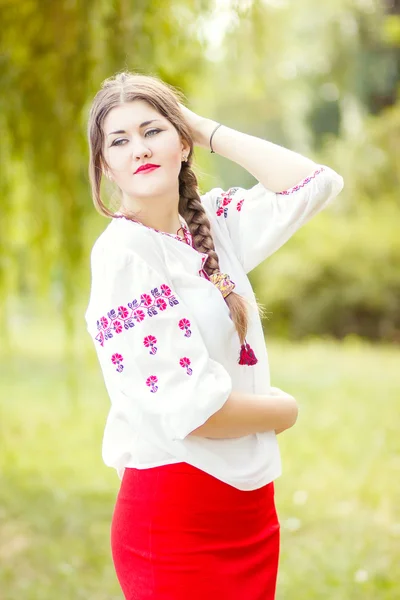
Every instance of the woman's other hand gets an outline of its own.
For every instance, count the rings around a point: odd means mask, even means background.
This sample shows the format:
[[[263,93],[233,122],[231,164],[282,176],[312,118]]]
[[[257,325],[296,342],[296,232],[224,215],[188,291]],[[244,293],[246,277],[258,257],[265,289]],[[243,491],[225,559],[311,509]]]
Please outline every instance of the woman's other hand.
[[[192,111],[182,104],[178,103],[184,118],[188,125],[191,131],[193,141],[195,145],[205,148],[209,148],[209,140],[212,132],[218,123],[210,119],[203,117]]]

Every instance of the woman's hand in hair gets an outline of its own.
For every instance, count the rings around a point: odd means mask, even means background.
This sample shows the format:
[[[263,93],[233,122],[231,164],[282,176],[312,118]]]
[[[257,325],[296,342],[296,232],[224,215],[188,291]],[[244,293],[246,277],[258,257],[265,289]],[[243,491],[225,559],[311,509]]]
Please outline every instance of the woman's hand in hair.
[[[198,146],[209,149],[209,140],[212,132],[218,123],[210,119],[201,116],[192,111],[182,104],[180,102],[179,104],[182,114],[190,129],[192,135],[193,143]]]

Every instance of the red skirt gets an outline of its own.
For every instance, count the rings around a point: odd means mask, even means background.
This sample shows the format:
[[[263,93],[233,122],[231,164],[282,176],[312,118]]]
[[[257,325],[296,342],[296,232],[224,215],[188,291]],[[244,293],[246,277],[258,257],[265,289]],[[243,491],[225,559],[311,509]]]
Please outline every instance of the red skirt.
[[[111,529],[111,544],[113,559],[118,579],[127,600],[273,600],[275,596],[279,551],[279,525],[274,502],[274,482],[252,491],[242,491],[185,462],[146,469],[127,468],[124,473],[114,511]]]

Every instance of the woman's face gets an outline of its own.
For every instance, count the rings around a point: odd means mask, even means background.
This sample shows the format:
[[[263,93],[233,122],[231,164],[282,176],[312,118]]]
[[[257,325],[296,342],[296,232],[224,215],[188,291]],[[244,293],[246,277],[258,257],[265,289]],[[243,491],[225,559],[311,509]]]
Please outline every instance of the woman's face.
[[[124,196],[128,196],[138,200],[150,197],[160,197],[170,193],[178,194],[179,187],[178,178],[184,154],[188,156],[190,148],[188,143],[182,140],[173,125],[154,108],[143,100],[136,100],[131,102],[122,104],[112,109],[106,116],[103,126],[105,140],[103,151],[108,166],[107,173],[120,188]],[[149,163],[160,166],[155,169],[136,172],[139,166]]]

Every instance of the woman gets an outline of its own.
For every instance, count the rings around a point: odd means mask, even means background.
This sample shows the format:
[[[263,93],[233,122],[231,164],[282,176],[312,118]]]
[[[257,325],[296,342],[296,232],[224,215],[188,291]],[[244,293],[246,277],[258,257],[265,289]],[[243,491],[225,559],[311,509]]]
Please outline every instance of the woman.
[[[92,103],[89,120],[90,176],[95,209],[112,220],[94,244],[91,256],[92,287],[86,318],[88,331],[93,338],[111,403],[103,440],[104,463],[117,469],[122,480],[113,515],[111,537],[113,558],[119,582],[127,599],[188,600],[272,600],[275,594],[279,549],[279,526],[274,503],[274,479],[282,473],[276,435],[296,423],[297,405],[293,397],[270,385],[268,362],[258,305],[247,275],[342,190],[342,178],[329,168],[267,141],[234,130],[196,114],[181,105],[178,93],[155,77],[123,73],[106,80]],[[240,164],[259,181],[249,191],[235,186],[227,191],[217,187],[200,197],[191,163],[195,143]],[[103,174],[118,187],[121,202],[115,214],[104,206],[99,192]]]

